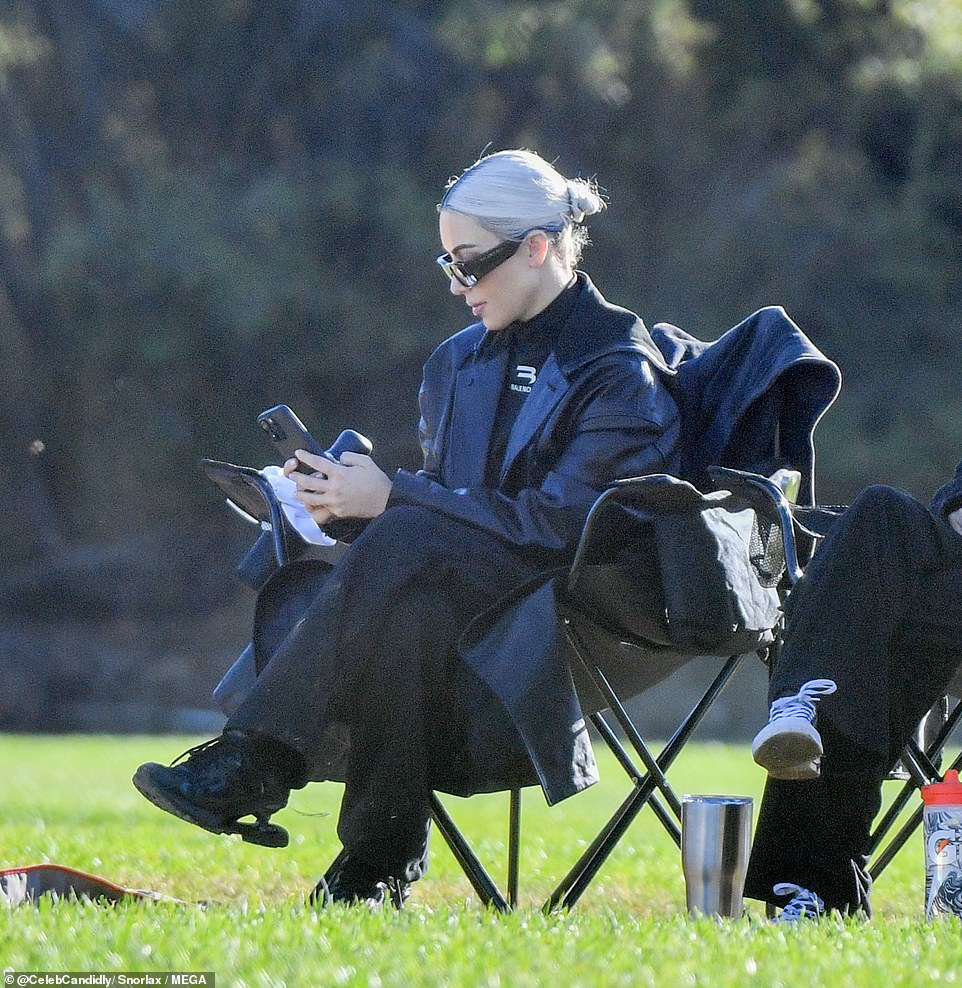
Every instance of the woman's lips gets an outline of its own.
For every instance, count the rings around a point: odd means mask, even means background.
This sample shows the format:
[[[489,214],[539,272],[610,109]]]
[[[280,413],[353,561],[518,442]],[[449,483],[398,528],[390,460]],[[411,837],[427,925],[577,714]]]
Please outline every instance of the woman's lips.
[[[472,313],[476,318],[480,316],[484,308],[486,303],[482,302],[471,304],[471,309]]]

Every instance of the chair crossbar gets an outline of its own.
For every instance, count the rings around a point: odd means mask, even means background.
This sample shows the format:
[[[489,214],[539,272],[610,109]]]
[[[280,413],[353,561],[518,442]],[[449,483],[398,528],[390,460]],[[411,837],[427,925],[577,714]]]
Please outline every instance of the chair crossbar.
[[[640,772],[628,753],[602,714],[592,714],[590,719],[598,732],[619,763],[635,784],[639,786],[645,784],[645,778]],[[680,848],[680,828],[677,822],[678,814],[672,815],[659,799],[656,793],[652,792],[649,802],[651,808],[674,841]]]
[[[920,804],[912,814],[868,870],[873,880],[877,878],[917,829],[923,818],[923,808]],[[962,770],[962,753],[951,764],[950,769]]]
[[[660,790],[677,818],[680,819],[681,805],[667,779],[659,759],[653,756],[648,746],[638,731],[623,704],[613,689],[604,673],[596,666],[591,666],[591,674],[596,684],[602,691],[611,712],[647,770],[647,776],[642,778],[639,771],[633,766],[627,773],[640,784],[644,784],[649,776],[652,780],[655,787]],[[617,743],[616,750],[630,764],[630,759],[624,747]],[[575,635],[572,629],[568,637]]]
[[[430,803],[433,821],[482,903],[500,912],[509,912],[516,906],[518,885],[518,858],[520,823],[520,790],[512,790],[510,794],[508,866],[507,894],[503,893],[461,832],[436,793],[431,792]]]
[[[650,806],[676,844],[680,847],[680,801],[664,775],[742,661],[743,655],[730,656],[703,695],[684,719],[658,756],[654,757],[628,716],[622,704],[597,665],[588,661],[570,622],[566,622],[566,632],[575,651],[604,697],[631,745],[648,770],[644,775],[635,765],[626,770],[634,785],[633,789],[546,901],[543,911],[550,912],[559,908],[569,909],[573,907],[607,859],[641,809],[646,805]],[[631,760],[619,742],[613,751],[624,769]],[[658,801],[652,802],[657,789],[671,808],[675,821]],[[607,744],[611,732],[610,728],[600,732]]]
[[[962,702],[958,702],[948,715],[938,733],[924,753],[914,739],[910,739],[902,753],[901,760],[909,773],[909,777],[872,833],[868,850],[869,854],[875,853],[882,841],[893,828],[912,795],[923,786],[941,781],[942,775],[935,763],[941,753],[946,742],[962,718]],[[923,808],[919,805],[868,868],[873,881],[878,877],[916,830],[922,820]],[[962,765],[962,753],[950,764],[950,769],[959,770]]]

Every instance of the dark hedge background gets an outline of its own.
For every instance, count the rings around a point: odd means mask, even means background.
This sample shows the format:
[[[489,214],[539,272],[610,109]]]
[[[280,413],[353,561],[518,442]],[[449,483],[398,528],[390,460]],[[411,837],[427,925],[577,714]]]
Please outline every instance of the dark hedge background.
[[[780,303],[844,371],[844,394],[818,431],[820,494],[837,502],[879,479],[927,496],[962,455],[959,378],[962,235],[962,26],[958,4],[902,0],[616,0],[421,2],[286,0],[4,0],[0,12],[0,452],[6,495],[0,519],[0,726],[8,729],[143,728],[203,724],[208,691],[247,636],[252,597],[233,580],[232,567],[251,537],[196,469],[204,454],[259,465],[272,453],[254,425],[257,412],[281,400],[293,405],[321,438],[350,425],[373,437],[381,466],[417,465],[415,397],[422,360],[437,342],[467,321],[432,263],[438,249],[435,206],[445,182],[487,147],[532,146],[570,174],[598,176],[612,207],[595,221],[585,267],[609,298],[710,340],[763,304]],[[735,733],[758,714],[758,670],[716,729]]]

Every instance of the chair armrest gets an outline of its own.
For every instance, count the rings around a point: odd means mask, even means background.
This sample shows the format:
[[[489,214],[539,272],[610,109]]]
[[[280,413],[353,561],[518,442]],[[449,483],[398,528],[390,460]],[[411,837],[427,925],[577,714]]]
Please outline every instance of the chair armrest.
[[[586,518],[570,570],[572,578],[585,563],[585,557],[593,547],[593,538],[604,514],[611,507],[617,504],[635,504],[644,506],[646,493],[655,487],[671,481],[681,486],[690,486],[683,482],[663,474],[653,474],[616,480],[597,497]]]
[[[227,504],[247,522],[260,525],[270,537],[277,566],[282,566],[296,559],[315,559],[333,565],[347,551],[348,545],[339,539],[331,544],[318,545],[305,541],[288,521],[270,482],[260,471],[250,467],[205,458],[200,461],[201,470],[227,494]]]
[[[764,520],[777,526],[781,532],[787,576],[793,585],[801,578],[803,570],[799,560],[796,532],[800,531],[811,538],[819,538],[819,534],[808,529],[793,517],[792,505],[780,487],[771,480],[760,475],[724,467],[710,467],[707,472],[715,482],[743,500]]]

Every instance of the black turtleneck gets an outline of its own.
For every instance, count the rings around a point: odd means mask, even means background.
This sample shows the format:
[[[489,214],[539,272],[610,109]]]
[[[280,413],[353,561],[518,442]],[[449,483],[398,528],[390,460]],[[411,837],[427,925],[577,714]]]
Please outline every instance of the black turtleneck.
[[[486,464],[486,481],[491,486],[497,486],[510,434],[519,412],[534,384],[548,355],[553,349],[559,333],[569,316],[581,289],[580,281],[576,281],[567,287],[542,311],[527,321],[517,321],[501,330],[487,334],[482,349],[482,355],[487,358],[506,348],[508,356],[506,376],[499,400]]]

